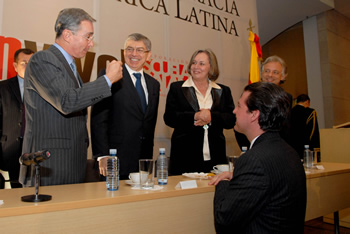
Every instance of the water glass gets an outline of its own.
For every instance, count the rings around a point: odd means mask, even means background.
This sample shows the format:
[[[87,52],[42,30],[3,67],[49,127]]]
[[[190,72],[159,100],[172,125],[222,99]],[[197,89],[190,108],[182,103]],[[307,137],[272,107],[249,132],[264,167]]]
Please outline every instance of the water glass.
[[[147,175],[147,179],[144,179],[140,178],[141,184],[141,188],[144,189],[153,189],[154,187],[154,183],[155,161],[151,159],[140,159],[139,162],[139,168],[140,176],[143,175],[144,177],[145,173]]]

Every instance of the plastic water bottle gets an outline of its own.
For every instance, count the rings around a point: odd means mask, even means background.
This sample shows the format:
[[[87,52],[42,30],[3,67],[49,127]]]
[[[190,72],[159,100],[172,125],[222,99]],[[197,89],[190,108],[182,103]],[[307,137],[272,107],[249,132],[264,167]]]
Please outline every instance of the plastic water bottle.
[[[241,153],[241,155],[245,153],[247,150],[247,146],[242,146]]]
[[[312,153],[314,153],[309,149],[309,145],[304,145],[304,159],[303,157],[304,167],[307,168],[312,168],[313,162],[313,157]]]
[[[110,149],[110,155],[107,160],[107,170],[106,183],[107,189],[111,191],[115,191],[119,189],[119,161],[116,155],[117,155],[117,150],[115,149]]]
[[[168,160],[165,154],[165,148],[160,148],[159,151],[159,155],[157,161],[157,176],[158,184],[161,185],[167,185],[168,181]]]

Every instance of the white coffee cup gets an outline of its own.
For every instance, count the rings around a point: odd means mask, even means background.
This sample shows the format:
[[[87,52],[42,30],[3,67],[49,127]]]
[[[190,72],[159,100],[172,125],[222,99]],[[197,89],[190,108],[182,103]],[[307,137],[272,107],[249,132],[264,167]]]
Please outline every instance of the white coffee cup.
[[[229,171],[229,165],[227,164],[220,164],[215,166],[212,168],[216,171],[220,172]]]
[[[129,174],[129,178],[133,183],[137,184],[140,184],[140,173],[138,172],[133,172],[135,173],[131,173]],[[147,178],[147,174],[142,173],[142,181],[145,181]]]

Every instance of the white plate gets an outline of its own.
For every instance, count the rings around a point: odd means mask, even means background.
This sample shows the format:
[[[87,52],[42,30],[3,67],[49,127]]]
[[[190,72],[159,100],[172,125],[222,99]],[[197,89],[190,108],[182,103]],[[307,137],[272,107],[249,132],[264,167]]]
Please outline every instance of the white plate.
[[[213,173],[217,175],[222,173],[225,171],[216,170],[212,170],[211,173]]]
[[[182,175],[189,178],[198,179],[211,179],[211,176],[208,176],[208,173],[202,173],[204,172],[197,173],[199,172],[194,172],[192,173],[183,173]]]

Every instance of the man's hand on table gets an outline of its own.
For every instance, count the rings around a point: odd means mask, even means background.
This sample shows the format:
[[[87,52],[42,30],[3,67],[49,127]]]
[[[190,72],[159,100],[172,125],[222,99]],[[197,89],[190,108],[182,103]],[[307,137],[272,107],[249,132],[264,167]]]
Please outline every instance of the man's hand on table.
[[[227,172],[223,172],[217,175],[210,180],[208,184],[210,185],[214,185],[216,186],[220,181],[225,180],[231,180],[233,176],[233,173],[231,172],[225,171]]]

